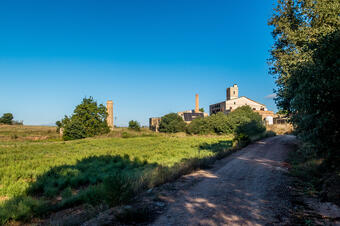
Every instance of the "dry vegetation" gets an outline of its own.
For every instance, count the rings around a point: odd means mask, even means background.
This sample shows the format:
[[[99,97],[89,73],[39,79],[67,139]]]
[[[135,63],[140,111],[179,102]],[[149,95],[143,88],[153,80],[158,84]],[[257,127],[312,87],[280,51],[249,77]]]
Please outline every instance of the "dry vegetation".
[[[277,135],[290,134],[293,132],[293,128],[292,124],[274,124],[272,125],[267,125],[266,128],[268,131],[272,131],[276,133]]]
[[[17,142],[24,141],[39,141],[46,140],[60,140],[60,136],[56,132],[56,127],[52,126],[33,126],[13,125],[0,125],[0,142],[7,141],[13,141]]]

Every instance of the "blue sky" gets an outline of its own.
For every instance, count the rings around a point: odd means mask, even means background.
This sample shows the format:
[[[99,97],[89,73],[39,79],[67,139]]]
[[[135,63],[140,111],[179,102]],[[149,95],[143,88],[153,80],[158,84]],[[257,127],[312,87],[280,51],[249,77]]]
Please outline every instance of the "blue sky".
[[[274,101],[266,96],[272,94],[275,87],[274,80],[268,73],[269,50],[273,42],[267,22],[271,15],[275,0],[252,1],[199,0],[91,1],[82,0],[76,1],[66,0],[50,1],[0,0],[0,114],[11,111],[17,120],[23,120],[25,124],[41,125],[54,123],[65,115],[70,115],[77,104],[86,96],[92,96],[100,103],[105,103],[109,99],[114,100],[114,113],[117,119],[117,124],[123,126],[133,119],[147,125],[149,117],[163,115],[167,113],[193,109],[195,101],[195,93],[200,94],[200,105],[208,111],[209,105],[225,100],[225,89],[235,83],[239,84],[239,93],[267,105],[270,110],[277,110]]]

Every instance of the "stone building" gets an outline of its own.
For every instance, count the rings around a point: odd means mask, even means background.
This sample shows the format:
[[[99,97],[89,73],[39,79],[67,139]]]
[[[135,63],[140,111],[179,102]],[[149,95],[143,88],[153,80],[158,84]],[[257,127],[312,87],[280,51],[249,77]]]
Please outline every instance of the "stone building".
[[[200,95],[196,94],[195,99],[195,108],[194,110],[190,110],[179,112],[177,112],[178,115],[182,117],[182,118],[187,124],[191,123],[192,120],[196,118],[203,117],[207,117],[208,115],[208,114],[199,110],[199,96]],[[161,119],[160,117],[154,117],[149,119],[149,126],[150,130],[152,130],[158,132],[159,126]]]
[[[272,111],[268,111],[266,106],[265,105],[251,99],[244,96],[238,97],[239,92],[238,87],[235,83],[232,87],[227,88],[226,93],[226,100],[209,106],[210,114],[210,115],[215,114],[219,112],[222,112],[226,114],[242,106],[250,106],[251,109],[259,113],[264,121],[269,124],[273,124],[274,113]]]
[[[161,119],[161,117],[152,117],[154,118],[150,118],[149,121],[149,129],[156,132],[159,132],[159,126]]]

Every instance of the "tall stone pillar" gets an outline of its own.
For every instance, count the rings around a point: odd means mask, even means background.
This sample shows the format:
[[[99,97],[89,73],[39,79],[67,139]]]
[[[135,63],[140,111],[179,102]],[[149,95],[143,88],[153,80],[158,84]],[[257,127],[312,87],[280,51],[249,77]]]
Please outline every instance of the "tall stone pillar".
[[[107,123],[111,130],[113,130],[114,126],[113,111],[113,101],[109,100],[108,102],[107,100],[107,112],[108,114],[107,119]]]
[[[196,94],[195,103],[195,112],[197,113],[201,112],[199,110],[199,96],[200,95]]]

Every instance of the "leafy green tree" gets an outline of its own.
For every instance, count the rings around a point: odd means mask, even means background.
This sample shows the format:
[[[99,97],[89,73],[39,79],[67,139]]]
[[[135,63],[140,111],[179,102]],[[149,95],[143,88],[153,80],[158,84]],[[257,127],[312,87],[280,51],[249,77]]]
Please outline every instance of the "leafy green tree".
[[[97,135],[107,133],[110,131],[106,121],[107,114],[105,105],[100,104],[99,106],[97,103],[92,97],[84,98],[81,104],[77,105],[71,117],[65,116],[61,122],[56,122],[58,128],[62,127],[64,130],[63,135],[63,139],[66,140],[79,139],[87,137],[91,137]]]
[[[229,116],[221,112],[216,113],[218,114],[214,114],[210,116],[207,118],[205,119],[207,120],[210,127],[214,133],[219,134],[229,134],[233,132],[233,128],[229,119]]]
[[[139,122],[137,121],[132,120],[128,122],[130,123],[129,124],[128,128],[133,130],[140,131],[140,129],[141,127]]]
[[[14,118],[12,113],[4,113],[2,117],[0,119],[0,123],[11,125],[12,123],[13,118]]]
[[[230,134],[234,133],[237,137],[241,135],[245,138],[249,139],[248,138],[257,134],[264,132],[265,128],[263,124],[261,116],[257,113],[252,110],[249,106],[243,106],[238,108],[234,111],[228,114],[227,115],[221,112],[217,113],[205,118],[198,118],[193,120],[187,127],[187,133],[192,134],[208,134],[212,133],[219,134]]]
[[[64,127],[63,138],[65,140],[72,140],[85,138],[89,135],[86,134],[86,129],[83,123],[79,119],[75,118],[70,120],[66,123]]]
[[[208,118],[202,118],[200,117],[195,119],[187,126],[186,131],[189,134],[209,134],[214,132],[214,131],[209,122],[207,119]]]
[[[243,124],[253,121],[257,122],[258,126],[259,127],[264,128],[262,120],[262,118],[258,113],[253,111],[249,106],[243,106],[236,109],[230,113],[228,115],[233,132],[234,131],[240,126]]]
[[[201,112],[204,112],[204,108],[199,108],[200,113]]]
[[[234,111],[228,114],[229,119],[232,126],[235,137],[235,139],[240,141],[246,143],[250,142],[251,137],[264,132],[266,129],[264,125],[263,124],[262,118],[258,113],[253,111],[249,106],[243,106],[238,108]]]
[[[340,126],[339,111],[338,103],[340,102],[340,64],[339,60],[340,26],[339,14],[340,10],[340,5],[338,0],[279,0],[275,13],[268,24],[274,26],[273,35],[275,43],[271,51],[271,73],[276,77],[277,91],[276,89],[277,96],[276,101],[280,109],[287,111],[298,135],[302,140],[313,145],[318,152],[319,155],[327,158],[333,162],[329,167],[336,166],[335,161],[339,161],[340,156],[338,152],[340,139],[339,130]]]
[[[182,118],[178,114],[174,113],[170,113],[162,117],[161,120],[159,127],[159,131],[161,132],[170,133],[182,132],[185,131],[186,125],[186,124]]]

